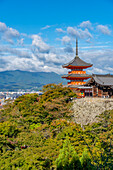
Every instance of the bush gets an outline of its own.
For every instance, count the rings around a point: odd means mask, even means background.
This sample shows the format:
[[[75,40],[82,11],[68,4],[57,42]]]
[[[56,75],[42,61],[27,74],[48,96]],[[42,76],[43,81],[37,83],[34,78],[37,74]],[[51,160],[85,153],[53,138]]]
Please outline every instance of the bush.
[[[18,126],[14,123],[7,121],[6,122],[0,123],[0,134],[5,136],[12,137],[14,136],[15,138],[17,135],[20,131],[17,127]]]

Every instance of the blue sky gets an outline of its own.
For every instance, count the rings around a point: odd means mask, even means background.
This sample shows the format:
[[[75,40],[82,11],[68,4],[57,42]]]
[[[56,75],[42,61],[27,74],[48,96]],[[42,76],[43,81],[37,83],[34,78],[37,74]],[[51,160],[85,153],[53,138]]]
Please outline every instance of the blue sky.
[[[79,57],[84,60],[93,64],[93,67],[87,70],[88,73],[109,73],[113,74],[113,0],[96,0],[94,1],[88,0],[35,0],[0,0],[0,66],[0,71],[10,70],[14,70],[39,71],[45,71],[49,72],[53,71],[59,74],[62,74],[68,72],[62,68],[62,65],[72,60],[75,55],[75,40],[78,36],[79,44]]]

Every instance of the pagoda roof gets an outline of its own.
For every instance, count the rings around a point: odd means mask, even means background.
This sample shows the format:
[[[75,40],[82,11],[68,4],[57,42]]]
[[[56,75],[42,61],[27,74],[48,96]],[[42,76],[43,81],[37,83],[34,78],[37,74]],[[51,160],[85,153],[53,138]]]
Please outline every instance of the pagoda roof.
[[[104,75],[93,74],[92,77],[93,78],[89,80],[85,85],[90,84],[90,82],[94,81],[98,84],[104,86],[113,86],[113,75],[108,74]]]
[[[77,55],[73,60],[68,63],[63,65],[62,67],[64,68],[68,67],[66,68],[71,67],[90,67],[94,64],[87,63],[79,58]]]
[[[66,74],[68,75],[63,75],[62,78],[71,78],[72,76],[72,78],[76,77],[77,79],[77,77],[80,78],[88,78],[86,77],[91,78],[93,76],[86,74]]]

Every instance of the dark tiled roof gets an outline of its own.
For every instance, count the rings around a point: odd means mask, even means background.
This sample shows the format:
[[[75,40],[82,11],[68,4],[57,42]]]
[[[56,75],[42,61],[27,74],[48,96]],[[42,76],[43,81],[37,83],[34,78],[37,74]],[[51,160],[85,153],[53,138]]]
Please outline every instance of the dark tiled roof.
[[[73,59],[73,60],[68,63],[63,65],[62,67],[65,67],[63,68],[70,66],[70,65],[73,66],[78,66],[76,67],[80,66],[87,67],[91,67],[93,65],[89,63],[87,63],[82,60],[77,56]]]
[[[93,80],[97,83],[104,86],[113,86],[113,75],[108,74],[104,75],[93,74],[92,77]],[[86,84],[90,83],[91,79],[86,83]]]
[[[68,75],[63,75],[62,78],[66,78],[75,77],[80,77],[83,78],[81,77],[86,78],[88,77],[89,78],[93,76],[86,74],[66,74]]]

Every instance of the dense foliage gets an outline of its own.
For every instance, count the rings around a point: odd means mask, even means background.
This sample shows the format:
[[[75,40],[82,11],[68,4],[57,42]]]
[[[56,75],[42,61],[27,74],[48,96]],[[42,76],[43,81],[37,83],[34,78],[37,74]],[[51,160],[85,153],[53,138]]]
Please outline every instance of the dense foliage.
[[[71,106],[70,97],[77,97],[71,90],[67,88],[63,88],[62,85],[56,85],[52,84],[50,85],[46,85],[43,89],[44,93],[41,97],[36,94],[33,94],[21,96],[12,103],[9,102],[0,112],[0,165],[1,169],[18,169],[22,170],[24,169],[28,170],[33,169],[57,169],[73,169],[71,170],[78,169],[113,169],[113,162],[112,158],[113,148],[113,111],[107,111],[99,117],[100,121],[91,125],[85,126],[83,131],[80,125],[76,124],[72,121],[72,117]]]

